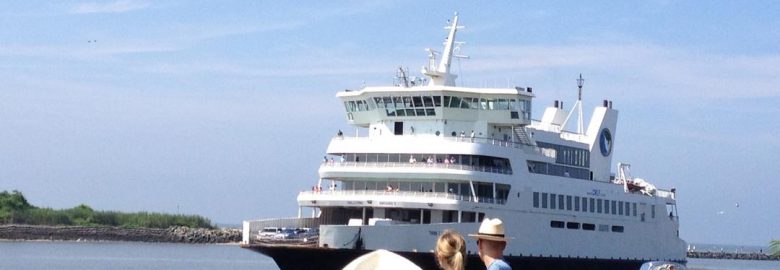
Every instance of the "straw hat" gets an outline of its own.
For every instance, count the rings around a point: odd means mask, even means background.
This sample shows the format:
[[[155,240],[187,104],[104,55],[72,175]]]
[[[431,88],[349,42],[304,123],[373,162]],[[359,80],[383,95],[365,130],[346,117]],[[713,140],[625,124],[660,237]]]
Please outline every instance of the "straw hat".
[[[382,249],[381,249],[365,254],[357,258],[344,267],[343,270],[397,270],[395,269],[421,270],[421,268],[405,258],[395,253]]]
[[[505,232],[503,223],[500,219],[496,218],[492,219],[486,218],[482,221],[479,230],[477,234],[470,234],[467,236],[477,239],[482,239],[486,240],[495,241],[507,242],[509,240],[505,236]]]

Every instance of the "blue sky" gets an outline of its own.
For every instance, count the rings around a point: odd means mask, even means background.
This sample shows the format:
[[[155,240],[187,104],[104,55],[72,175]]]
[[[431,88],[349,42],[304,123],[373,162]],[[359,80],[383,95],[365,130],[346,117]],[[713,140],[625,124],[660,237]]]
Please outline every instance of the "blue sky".
[[[63,209],[83,203],[105,210],[199,213],[222,223],[237,223],[245,219],[296,215],[296,194],[316,182],[319,162],[331,136],[339,129],[351,131],[335,93],[346,88],[389,84],[398,65],[416,72],[427,60],[424,47],[439,48],[445,36],[443,26],[456,10],[461,13],[463,53],[472,57],[459,63],[460,84],[471,86],[533,86],[535,91],[534,118],[539,118],[544,107],[561,98],[570,107],[576,97],[575,77],[581,72],[585,78],[585,113],[608,98],[620,112],[614,160],[632,163],[633,174],[665,187],[678,187],[682,238],[691,242],[762,245],[780,237],[776,228],[780,218],[776,161],[780,154],[780,105],[780,23],[777,2],[645,1],[513,1],[493,2],[401,1],[307,2],[249,1],[123,1],[8,2],[0,11],[0,159],[0,190],[21,189],[33,204]]]

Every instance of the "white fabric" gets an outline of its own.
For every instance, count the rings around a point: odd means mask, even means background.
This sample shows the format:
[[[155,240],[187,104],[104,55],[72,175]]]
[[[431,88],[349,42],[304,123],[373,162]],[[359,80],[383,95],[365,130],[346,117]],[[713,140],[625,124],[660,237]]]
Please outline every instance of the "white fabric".
[[[344,267],[343,270],[417,270],[421,270],[421,268],[405,258],[395,253],[381,249],[363,255],[357,258]]]

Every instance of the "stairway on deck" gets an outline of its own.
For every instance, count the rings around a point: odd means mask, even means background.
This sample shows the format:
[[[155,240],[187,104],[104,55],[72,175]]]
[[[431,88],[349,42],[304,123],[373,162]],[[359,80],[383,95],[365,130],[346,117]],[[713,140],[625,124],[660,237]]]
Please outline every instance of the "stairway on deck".
[[[515,139],[519,142],[523,144],[529,145],[533,145],[533,144],[525,129],[525,126],[518,126],[513,128]]]

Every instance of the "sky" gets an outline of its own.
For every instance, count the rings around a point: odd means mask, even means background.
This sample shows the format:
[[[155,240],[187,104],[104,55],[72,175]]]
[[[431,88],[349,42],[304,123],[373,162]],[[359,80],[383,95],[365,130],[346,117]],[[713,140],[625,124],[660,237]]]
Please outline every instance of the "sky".
[[[317,182],[317,169],[331,137],[339,129],[354,133],[335,94],[340,90],[391,84],[397,67],[408,67],[415,76],[427,60],[426,47],[441,50],[447,20],[457,11],[465,28],[457,35],[467,59],[456,61],[459,85],[481,87],[534,87],[533,118],[539,119],[544,108],[558,98],[569,108],[576,99],[576,76],[583,73],[585,117],[606,98],[620,111],[613,162],[631,162],[633,174],[664,188],[677,187],[682,239],[695,243],[765,245],[772,239],[780,239],[777,164],[780,151],[780,63],[780,22],[775,1],[495,1],[240,1],[117,1],[13,1],[2,4],[0,19],[0,190],[21,190],[34,205],[66,209],[83,203],[100,210],[149,211],[203,215],[218,223],[238,224],[243,220],[297,215],[296,194]]]

